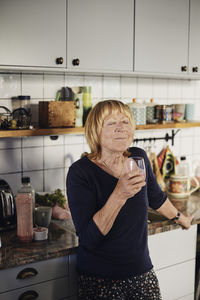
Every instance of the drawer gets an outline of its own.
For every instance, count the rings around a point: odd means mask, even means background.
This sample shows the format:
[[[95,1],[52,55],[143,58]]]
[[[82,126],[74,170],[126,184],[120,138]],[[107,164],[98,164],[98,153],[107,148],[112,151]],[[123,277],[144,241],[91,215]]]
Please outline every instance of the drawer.
[[[24,295],[24,298],[20,298],[23,299],[27,299],[48,300],[60,300],[66,298],[68,299],[69,294],[68,281],[68,277],[64,277],[66,278],[62,278],[54,280],[53,280],[39,284],[34,285],[27,287],[0,294],[0,300],[18,300],[20,296]],[[35,293],[35,295],[38,295],[37,298],[31,298],[31,294]]]
[[[46,281],[59,278],[69,276],[68,261],[68,256],[64,256],[58,258],[52,259],[20,266],[19,267],[2,270],[0,272],[0,293],[23,287],[30,285],[35,284]],[[23,276],[31,276],[23,279],[17,279],[17,277],[20,273],[21,271]]]
[[[159,281],[162,297],[163,300],[188,299],[193,299],[190,294],[194,294],[194,288],[195,266],[195,260],[192,260],[179,264],[166,268],[156,271],[157,276]]]
[[[153,265],[155,270],[186,261],[195,258],[196,254],[196,245],[197,229],[197,225],[193,225],[189,230],[178,229],[160,233],[154,235],[150,235],[148,238],[149,250]]]

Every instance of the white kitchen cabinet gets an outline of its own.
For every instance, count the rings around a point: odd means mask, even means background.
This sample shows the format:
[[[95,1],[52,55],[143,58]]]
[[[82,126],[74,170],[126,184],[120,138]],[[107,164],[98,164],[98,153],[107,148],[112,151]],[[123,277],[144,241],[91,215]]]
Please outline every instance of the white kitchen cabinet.
[[[133,46],[134,0],[100,0],[68,0],[67,29],[67,67],[71,70],[105,70],[114,71],[118,70],[123,71],[133,71]]]
[[[176,74],[187,73],[188,59],[188,42],[189,20],[189,0],[176,0],[172,1],[162,0],[135,0],[135,52],[134,71],[139,72],[167,73]]]
[[[195,272],[196,241],[197,235],[197,225],[193,225],[189,230],[184,230],[180,229],[164,232],[149,236],[149,249],[152,262],[160,284],[161,292],[163,300],[173,300],[177,299],[188,300],[194,298]]]
[[[189,45],[189,72],[193,74],[197,73],[196,74],[200,73],[200,54],[199,56],[200,50],[200,36],[199,32],[200,26],[200,1],[198,0],[190,0],[190,26]]]
[[[66,256],[20,266],[13,268],[2,270],[0,272],[0,300],[32,299],[45,300],[69,300],[76,300],[76,291],[72,290],[71,286],[75,287],[74,277],[69,279],[72,272],[71,269],[74,269],[75,273],[74,259],[74,255],[69,255],[71,256]]]
[[[57,1],[53,0],[37,0],[33,1],[21,0],[16,1],[10,0],[0,0],[0,66],[16,66],[51,67],[59,67],[64,68],[66,65],[66,0],[61,0]]]

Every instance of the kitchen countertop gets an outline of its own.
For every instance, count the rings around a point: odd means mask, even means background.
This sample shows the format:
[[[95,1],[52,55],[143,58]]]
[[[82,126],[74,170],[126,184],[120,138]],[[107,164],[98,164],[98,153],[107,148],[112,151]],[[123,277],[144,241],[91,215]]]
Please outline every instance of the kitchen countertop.
[[[7,232],[0,233],[2,243],[2,247],[0,250],[0,270],[4,269],[18,266],[40,261],[72,254],[76,253],[76,250],[78,246],[78,238],[77,238],[72,220],[60,221],[56,220],[52,220],[50,225],[49,230],[48,240],[44,241],[33,241],[29,243],[23,243],[17,240],[16,230],[7,231]],[[195,192],[189,199],[171,200],[178,210],[182,212],[187,215],[194,214],[200,207],[200,192]],[[158,220],[150,222],[148,225],[148,234],[150,235],[179,228],[181,227],[172,221],[168,220],[161,221],[158,216]],[[200,219],[193,223],[196,224],[200,223]]]

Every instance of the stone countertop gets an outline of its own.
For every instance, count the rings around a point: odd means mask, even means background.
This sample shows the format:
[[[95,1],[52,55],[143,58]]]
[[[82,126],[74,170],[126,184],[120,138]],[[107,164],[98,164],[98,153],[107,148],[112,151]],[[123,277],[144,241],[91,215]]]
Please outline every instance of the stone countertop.
[[[36,262],[68,255],[75,253],[76,249],[78,245],[78,239],[76,235],[72,220],[60,221],[54,221],[54,220],[50,223],[49,230],[48,239],[44,241],[34,241],[26,243],[18,241],[17,237],[16,230],[12,230],[0,233],[2,245],[0,249],[0,270]]]
[[[2,245],[0,249],[0,270],[5,269],[49,259],[69,255],[75,253],[78,246],[78,238],[77,238],[72,220],[60,221],[52,220],[49,229],[48,241],[33,241],[29,243],[23,243],[17,240],[16,230],[13,230],[0,233]],[[191,195],[189,199],[171,200],[178,210],[187,215],[194,214],[200,207],[200,192]],[[150,235],[179,228],[180,226],[169,220],[159,220],[159,216],[158,219],[148,224],[148,234]],[[200,223],[199,219],[193,223],[196,224]]]
[[[175,207],[181,212],[185,215],[193,215],[196,211],[200,210],[200,191],[196,191],[198,192],[192,194],[189,198],[181,199],[173,199],[169,197],[169,198]],[[150,235],[172,230],[179,228],[181,228],[181,226],[170,220],[159,220],[161,221],[151,222],[148,225],[148,234]],[[200,223],[200,219],[199,219],[192,221],[192,224],[198,224]],[[161,219],[165,219],[163,218],[161,217]]]

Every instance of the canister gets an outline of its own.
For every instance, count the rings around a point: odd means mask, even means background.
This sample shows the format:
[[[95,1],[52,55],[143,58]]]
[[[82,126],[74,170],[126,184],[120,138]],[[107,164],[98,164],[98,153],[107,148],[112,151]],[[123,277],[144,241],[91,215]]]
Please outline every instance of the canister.
[[[150,99],[150,103],[147,103],[146,106],[146,123],[147,123],[151,124],[156,122],[155,113],[155,108],[154,99]]]
[[[134,98],[132,103],[128,103],[128,105],[130,108],[133,115],[134,120],[136,125],[145,125],[146,123],[146,105],[144,104],[138,103],[137,104],[135,99]]]

